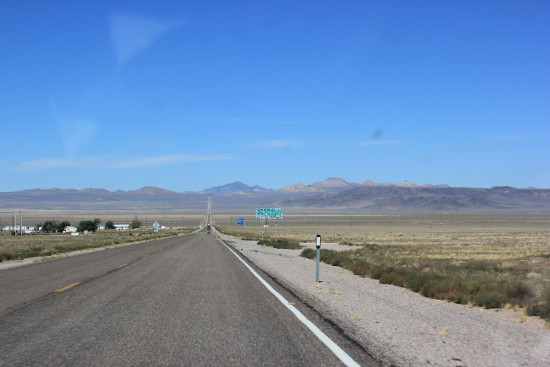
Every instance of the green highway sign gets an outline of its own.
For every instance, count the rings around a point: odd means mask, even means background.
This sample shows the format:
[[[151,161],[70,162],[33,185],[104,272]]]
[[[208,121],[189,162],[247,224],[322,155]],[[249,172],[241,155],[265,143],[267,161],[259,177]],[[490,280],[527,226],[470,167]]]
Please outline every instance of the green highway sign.
[[[256,218],[273,219],[283,219],[283,209],[281,208],[258,208],[260,209],[256,209]]]

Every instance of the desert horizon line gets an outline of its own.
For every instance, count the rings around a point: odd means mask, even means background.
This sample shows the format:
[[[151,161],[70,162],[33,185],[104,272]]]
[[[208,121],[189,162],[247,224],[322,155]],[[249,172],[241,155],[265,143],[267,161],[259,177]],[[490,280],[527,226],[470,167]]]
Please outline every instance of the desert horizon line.
[[[69,190],[81,191],[92,190],[101,190],[111,192],[130,192],[157,189],[168,192],[179,193],[214,193],[208,191],[235,185],[247,186],[240,190],[236,191],[285,191],[285,189],[302,188],[332,188],[348,186],[373,186],[382,187],[387,186],[417,188],[441,187],[450,188],[471,188],[488,189],[496,187],[510,187],[516,189],[550,189],[530,186],[526,187],[517,187],[505,184],[489,186],[453,186],[446,184],[436,184],[426,183],[421,185],[405,180],[394,183],[386,181],[384,182],[376,182],[367,178],[361,182],[347,181],[346,179],[338,177],[328,177],[328,178],[309,184],[301,182],[284,185],[278,188],[269,188],[258,185],[259,184],[250,185],[239,180],[216,186],[212,186],[201,190],[183,190],[179,191],[154,185],[144,185],[138,188],[132,189],[110,189],[103,187],[98,187],[88,186],[79,188],[71,187],[60,187],[56,186],[50,187],[41,187],[25,188],[9,191],[0,191],[3,192],[11,192],[41,190],[58,190],[62,191]]]

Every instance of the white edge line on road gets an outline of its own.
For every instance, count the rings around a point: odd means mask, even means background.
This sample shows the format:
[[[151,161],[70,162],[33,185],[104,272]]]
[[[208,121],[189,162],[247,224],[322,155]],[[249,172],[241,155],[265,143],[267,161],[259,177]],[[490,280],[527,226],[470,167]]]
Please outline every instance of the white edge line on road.
[[[284,306],[288,309],[308,328],[316,335],[318,339],[324,343],[346,366],[361,366],[356,362],[342,349],[324,333],[313,323],[309,320],[296,308],[290,305],[288,301],[270,285],[230,247],[219,238],[217,239],[234,254],[248,269]]]

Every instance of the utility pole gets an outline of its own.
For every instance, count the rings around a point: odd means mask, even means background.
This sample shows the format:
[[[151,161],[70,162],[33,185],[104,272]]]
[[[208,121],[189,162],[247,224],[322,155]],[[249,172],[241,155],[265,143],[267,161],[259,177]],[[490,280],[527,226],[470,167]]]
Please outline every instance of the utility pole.
[[[213,224],[211,222],[211,197],[209,197],[208,204],[208,225],[209,225]]]
[[[211,220],[211,198],[209,195],[208,200],[207,215],[206,222],[207,228],[207,232],[210,233],[212,223]]]
[[[275,221],[276,219],[276,229],[275,242],[278,242],[278,220],[276,217]]]

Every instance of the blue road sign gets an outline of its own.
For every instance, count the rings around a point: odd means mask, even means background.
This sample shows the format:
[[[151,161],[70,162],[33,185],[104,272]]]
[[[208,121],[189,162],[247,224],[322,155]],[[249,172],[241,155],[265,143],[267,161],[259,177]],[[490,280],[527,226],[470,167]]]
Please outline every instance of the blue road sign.
[[[243,224],[244,226],[244,217],[238,217],[237,224],[242,226]]]

